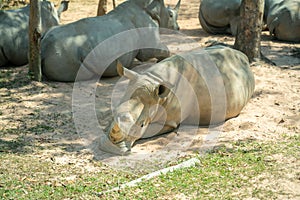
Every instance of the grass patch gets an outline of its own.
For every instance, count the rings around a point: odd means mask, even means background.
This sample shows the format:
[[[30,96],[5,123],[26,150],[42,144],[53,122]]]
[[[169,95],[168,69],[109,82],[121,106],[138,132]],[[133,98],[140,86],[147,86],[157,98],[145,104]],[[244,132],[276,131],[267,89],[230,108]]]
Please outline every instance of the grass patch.
[[[87,163],[98,170],[90,172],[88,168],[77,166],[76,163],[58,164],[50,160],[42,160],[32,156],[26,155],[6,154],[0,153],[0,198],[9,199],[53,199],[74,198],[95,199],[94,191],[105,190],[112,186],[117,186],[119,182],[123,182],[129,179],[133,179],[137,176],[129,173],[115,171],[96,162],[92,161]]]
[[[270,183],[283,177],[291,170],[299,175],[299,170],[295,169],[289,168],[289,162],[285,161],[292,158],[299,160],[299,136],[290,137],[286,136],[283,141],[276,143],[270,142],[266,143],[251,141],[234,143],[232,149],[220,148],[199,157],[201,164],[194,167],[178,170],[142,183],[135,187],[131,188],[127,188],[118,192],[112,192],[102,196],[103,199],[180,199],[184,198],[199,199],[241,199],[246,198],[271,199],[277,198],[281,195],[286,193],[286,191],[282,191],[278,185]],[[102,192],[135,179],[144,174],[132,174],[128,172],[114,170],[104,166],[99,162],[91,161],[86,161],[96,169],[91,172],[84,168],[77,166],[73,163],[65,164],[58,164],[49,160],[40,159],[33,156],[7,153],[0,153],[0,198],[15,199],[62,199],[66,198],[85,199],[93,199],[97,198],[94,192]],[[284,160],[276,159],[276,155],[282,155]]]
[[[289,137],[284,141],[276,143],[242,142],[235,143],[232,149],[221,148],[207,154],[200,158],[201,164],[192,168],[179,170],[159,177],[144,183],[134,188],[128,188],[118,193],[107,194],[106,199],[116,198],[127,199],[139,199],[142,197],[145,199],[179,199],[183,198],[202,199],[242,199],[247,198],[270,199],[278,198],[281,194],[286,194],[286,191],[281,190],[276,181],[285,176],[285,173],[293,171],[293,169],[286,168],[286,164],[285,160],[279,161],[275,159],[269,159],[274,155],[282,154],[285,159],[294,157],[299,160],[299,136]],[[282,169],[283,163],[285,169]]]
[[[34,132],[32,133],[39,135],[37,134],[42,134],[43,132],[47,132],[47,131],[51,132],[55,130],[54,128],[48,125],[44,124],[36,124],[38,125],[28,128],[29,133],[30,132]]]

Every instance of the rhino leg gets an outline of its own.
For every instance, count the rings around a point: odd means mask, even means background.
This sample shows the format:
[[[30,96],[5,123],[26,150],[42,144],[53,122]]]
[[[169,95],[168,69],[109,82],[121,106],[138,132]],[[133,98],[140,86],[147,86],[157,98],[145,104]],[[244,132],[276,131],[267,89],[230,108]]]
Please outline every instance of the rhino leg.
[[[148,60],[152,58],[156,58],[159,62],[160,61],[164,59],[169,57],[170,56],[170,52],[166,46],[164,45],[162,45],[162,48],[154,49],[143,49],[139,50],[139,52],[136,57],[139,61],[143,62]]]
[[[239,23],[239,17],[237,17],[233,18],[230,22],[230,30],[229,30],[226,32],[235,36],[237,34],[237,30]]]
[[[129,153],[129,149],[126,146],[124,142],[121,143],[117,145],[112,143],[105,134],[100,137],[100,141],[99,148],[100,150],[114,154],[121,155],[127,155]]]
[[[3,48],[0,48],[0,67],[5,66],[8,62],[8,60],[6,56]]]
[[[167,133],[172,131],[176,129],[178,125],[177,123],[173,122],[171,123],[167,123],[164,125],[163,125],[159,123],[153,123],[149,124],[149,126],[141,138],[145,139],[146,138],[151,138],[151,137]]]

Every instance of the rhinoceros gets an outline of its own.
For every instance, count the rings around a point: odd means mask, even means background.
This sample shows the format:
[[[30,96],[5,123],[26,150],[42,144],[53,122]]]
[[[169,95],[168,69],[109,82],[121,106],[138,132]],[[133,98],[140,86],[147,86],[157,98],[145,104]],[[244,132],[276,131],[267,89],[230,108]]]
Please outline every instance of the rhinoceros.
[[[22,8],[14,10],[0,10],[0,67],[5,65],[10,64],[18,66],[23,65],[28,63],[28,49],[29,44],[28,35],[29,18],[30,4]],[[49,30],[50,28],[59,24],[59,19],[61,12],[67,10],[68,6],[68,1],[62,1],[60,7],[56,10],[53,3],[46,1],[41,1],[41,10],[42,34]]]
[[[254,76],[249,66],[249,62],[247,56],[241,52],[228,47],[219,45],[203,49],[172,56],[150,67],[140,74],[132,70],[124,68],[119,63],[118,68],[119,74],[129,79],[129,82],[125,94],[116,107],[114,111],[114,120],[107,129],[108,137],[103,137],[99,148],[105,151],[117,154],[125,154],[129,152],[134,142],[141,138],[146,138],[172,131],[181,123],[187,124],[208,126],[208,125],[221,123],[230,118],[236,117],[241,111],[253,94],[255,85]]]
[[[128,0],[119,5],[113,10],[106,15],[82,19],[76,22],[54,28],[45,35],[41,41],[42,61],[42,70],[44,75],[51,80],[68,82],[78,80],[86,80],[90,79],[96,75],[109,77],[110,76],[117,76],[116,63],[114,59],[107,65],[108,60],[117,57],[125,67],[131,67],[133,62],[134,58],[144,61],[151,58],[156,58],[161,60],[169,56],[169,52],[166,46],[161,43],[159,39],[159,27],[177,30],[179,29],[177,22],[178,11],[180,6],[180,0],[174,8],[166,7],[163,0]],[[99,59],[91,64],[86,64],[86,56],[93,54]],[[129,49],[125,55],[118,55],[121,48]],[[154,43],[156,48],[149,49],[149,45],[153,47]],[[144,32],[143,28],[150,28]],[[139,49],[142,45],[146,49]],[[100,44],[107,44],[104,47]]]
[[[265,3],[267,19],[267,26],[269,30],[271,35],[274,35],[277,39],[286,41],[295,42],[300,42],[300,1],[298,0],[266,0]]]
[[[200,4],[198,17],[201,25],[204,30],[209,33],[216,34],[231,34],[235,35],[237,31],[237,27],[238,25],[241,0],[202,0]]]

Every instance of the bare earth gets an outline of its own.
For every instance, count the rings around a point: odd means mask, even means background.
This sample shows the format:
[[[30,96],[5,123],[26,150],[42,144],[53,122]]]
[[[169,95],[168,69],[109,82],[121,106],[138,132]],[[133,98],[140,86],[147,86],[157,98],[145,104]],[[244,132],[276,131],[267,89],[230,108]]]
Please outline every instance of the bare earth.
[[[151,168],[157,168],[165,162],[171,159],[175,159],[197,151],[201,151],[213,146],[222,144],[229,145],[232,141],[243,140],[256,140],[275,141],[282,140],[282,134],[293,135],[300,134],[300,44],[285,43],[273,40],[268,32],[263,33],[262,49],[263,55],[271,60],[276,66],[262,62],[253,64],[252,69],[255,75],[256,87],[253,97],[238,117],[227,121],[224,125],[214,129],[191,127],[180,127],[178,131],[148,140],[138,142],[133,148],[132,155],[121,157],[102,152],[97,147],[100,141],[91,142],[92,151],[86,147],[86,142],[81,139],[89,137],[76,131],[76,125],[73,120],[72,101],[73,84],[52,82],[30,83],[26,77],[27,66],[16,68],[7,68],[3,71],[11,74],[10,82],[5,83],[6,87],[0,88],[0,140],[9,141],[20,139],[27,141],[28,146],[23,147],[22,151],[29,151],[42,159],[47,159],[55,157],[55,161],[63,163],[73,161],[79,164],[84,163],[86,159],[94,158],[113,166],[121,166],[133,170]],[[176,46],[170,44],[170,48],[173,54],[196,47],[204,47],[213,40],[233,45],[234,36],[210,35],[203,31],[198,21],[198,14],[199,0],[182,1],[178,23],[181,28],[180,32],[187,37],[180,36],[181,43]],[[103,130],[110,122],[112,118],[111,111],[111,96],[115,84],[120,79],[116,78],[100,80],[97,84],[95,107],[100,126]],[[62,23],[65,24],[86,17],[95,16],[97,9],[97,0],[82,1],[72,0],[69,5],[69,11],[62,13]],[[300,188],[299,179],[286,179],[281,183],[280,188],[290,191],[295,196],[299,195]],[[85,118],[86,129],[94,129],[90,119]],[[298,167],[291,175],[299,173],[299,160],[295,163]],[[167,4],[175,5],[177,0],[166,0]],[[293,162],[282,158],[281,163]],[[15,131],[20,134],[10,134]],[[110,0],[109,11],[112,7]],[[83,167],[90,167],[86,163]],[[85,93],[91,92],[86,89]],[[123,1],[116,1],[118,4]],[[186,45],[186,41],[191,42]],[[12,81],[17,84],[12,85]]]

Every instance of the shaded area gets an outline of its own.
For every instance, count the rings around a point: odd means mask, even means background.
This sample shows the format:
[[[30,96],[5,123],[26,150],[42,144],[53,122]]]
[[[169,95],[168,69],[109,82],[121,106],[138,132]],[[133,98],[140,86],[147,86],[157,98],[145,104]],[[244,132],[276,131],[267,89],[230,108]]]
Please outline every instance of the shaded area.
[[[31,81],[27,78],[23,77],[27,75],[23,73],[27,73],[27,66],[25,67],[17,67],[19,68],[11,67],[2,67],[0,70],[0,88],[4,88],[8,89],[19,88],[23,87],[29,84],[30,84]]]
[[[30,153],[33,152],[28,149],[31,147],[30,142],[26,141],[27,140],[23,137],[19,137],[13,140],[6,140],[0,139],[0,152],[3,153]]]

